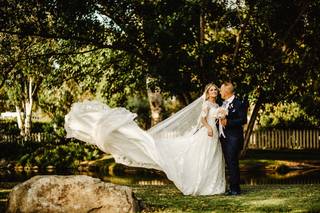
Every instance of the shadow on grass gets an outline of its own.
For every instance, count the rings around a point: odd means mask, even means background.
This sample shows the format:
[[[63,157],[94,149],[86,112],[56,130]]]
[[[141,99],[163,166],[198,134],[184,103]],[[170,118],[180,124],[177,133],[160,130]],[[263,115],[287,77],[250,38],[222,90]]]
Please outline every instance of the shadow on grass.
[[[7,203],[7,199],[11,190],[12,190],[12,188],[18,184],[20,183],[18,182],[0,182],[0,212],[5,212]]]
[[[260,150],[255,150],[249,149],[246,154],[244,158],[245,159],[261,159],[282,160],[294,160],[303,161],[307,160],[320,161],[320,150]]]
[[[7,198],[11,190],[9,189],[1,189],[0,192],[0,212],[5,212],[6,208],[7,200]]]

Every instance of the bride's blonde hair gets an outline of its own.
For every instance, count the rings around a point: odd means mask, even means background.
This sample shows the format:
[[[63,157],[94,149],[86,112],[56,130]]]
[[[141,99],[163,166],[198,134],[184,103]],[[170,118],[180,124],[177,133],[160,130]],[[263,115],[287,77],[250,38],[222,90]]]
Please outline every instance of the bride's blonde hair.
[[[213,83],[210,83],[206,85],[203,95],[205,101],[206,100],[208,99],[208,92],[211,87],[215,87],[219,92],[219,88]]]

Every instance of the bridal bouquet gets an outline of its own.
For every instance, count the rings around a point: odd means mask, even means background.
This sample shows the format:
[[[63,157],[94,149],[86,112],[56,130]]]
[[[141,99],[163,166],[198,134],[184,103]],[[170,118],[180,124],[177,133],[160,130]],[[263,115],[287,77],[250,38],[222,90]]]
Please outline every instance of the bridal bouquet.
[[[217,110],[217,117],[218,119],[222,119],[226,118],[226,117],[228,114],[228,110],[227,109],[223,107],[219,107]]]
[[[217,117],[218,119],[222,119],[226,118],[226,117],[228,114],[228,109],[227,109],[223,107],[219,107],[217,110]],[[226,137],[223,130],[224,128],[219,120],[219,135],[224,137],[224,138]]]

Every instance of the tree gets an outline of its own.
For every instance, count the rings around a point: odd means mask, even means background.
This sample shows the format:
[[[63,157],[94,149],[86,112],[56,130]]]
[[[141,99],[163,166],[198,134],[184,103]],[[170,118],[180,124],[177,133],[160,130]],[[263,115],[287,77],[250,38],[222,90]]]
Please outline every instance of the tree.
[[[256,116],[259,108],[265,103],[276,103],[282,100],[293,100],[297,97],[302,97],[308,94],[308,88],[312,88],[309,82],[312,77],[318,76],[319,65],[318,54],[319,43],[316,38],[319,36],[319,29],[314,22],[319,21],[320,17],[315,11],[319,11],[320,1],[307,2],[295,1],[283,1],[279,2],[275,1],[248,1],[247,7],[246,26],[241,42],[242,48],[239,49],[239,60],[235,68],[237,70],[235,78],[242,76],[249,85],[249,89],[257,101],[254,111]],[[255,117],[249,124],[252,128]],[[316,58],[314,59],[310,67],[310,58]],[[249,135],[245,138],[249,140]],[[245,75],[241,75],[240,73],[245,73]]]
[[[139,76],[148,76],[157,80],[153,83],[164,91],[176,96],[186,104],[199,95],[204,84],[213,80],[219,83],[224,80],[234,80],[239,94],[249,94],[249,99],[255,103],[246,138],[248,140],[259,109],[264,103],[277,102],[284,99],[297,99],[307,96],[310,91],[316,92],[319,87],[316,80],[319,76],[319,26],[319,1],[312,1],[302,2],[297,0],[293,1],[236,1],[235,5],[229,5],[229,1],[190,1],[185,0],[137,1],[54,1],[22,1],[6,0],[2,11],[7,19],[2,23],[0,31],[6,35],[16,34],[23,37],[39,37],[47,39],[63,39],[70,42],[75,49],[83,48],[89,46],[95,49],[107,49],[125,56],[138,71]],[[204,32],[204,39],[199,42],[199,29],[200,8],[203,14]],[[115,69],[119,76],[127,76],[122,66]],[[202,69],[198,68],[200,57],[202,62]],[[60,54],[58,50],[53,54]],[[287,91],[282,94],[278,91]]]
[[[46,76],[52,68],[52,62],[50,62],[51,58],[31,58],[27,59],[23,58],[27,51],[27,54],[31,54],[35,52],[40,52],[46,49],[44,46],[51,43],[44,42],[46,43],[41,42],[41,39],[30,39],[28,38],[22,39],[14,35],[12,36],[6,36],[2,44],[3,52],[1,52],[2,60],[6,62],[8,67],[11,69],[10,72],[4,71],[2,84],[6,89],[8,97],[11,102],[16,108],[18,125],[21,131],[21,136],[29,136],[31,131],[31,126],[32,112],[34,97]]]

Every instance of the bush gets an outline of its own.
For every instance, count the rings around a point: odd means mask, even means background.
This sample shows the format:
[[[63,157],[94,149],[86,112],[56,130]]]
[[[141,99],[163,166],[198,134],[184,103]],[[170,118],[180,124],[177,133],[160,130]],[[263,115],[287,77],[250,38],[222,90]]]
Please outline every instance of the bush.
[[[318,126],[313,117],[307,115],[305,111],[303,110],[299,104],[295,103],[280,103],[276,105],[268,104],[265,105],[263,110],[260,111],[259,128],[265,129],[272,128],[278,128],[282,129],[291,128],[314,128]]]
[[[36,150],[42,146],[44,145],[38,142],[26,141],[22,141],[24,142],[4,142],[0,143],[0,150],[2,150],[0,153],[0,158],[3,159],[12,160],[16,160],[20,158],[23,155],[34,152]]]
[[[147,97],[139,96],[132,96],[134,97],[129,97],[127,103],[126,108],[132,112],[137,114],[136,122],[140,127],[144,129],[148,129],[150,126],[150,112],[149,103]]]
[[[15,135],[19,135],[20,133],[20,131],[16,120],[14,119],[1,119],[0,122],[0,133],[2,134]],[[54,127],[56,124],[52,122],[40,122],[36,121],[32,123],[32,131],[30,131],[34,133],[45,132],[50,132],[50,133],[54,132]]]
[[[58,169],[74,169],[79,165],[80,161],[89,160],[94,160],[100,158],[103,153],[91,145],[74,142],[70,142],[67,144],[63,144],[55,146],[53,145],[48,145],[39,147],[30,153],[26,153],[18,158],[18,163],[23,166],[28,165],[37,166],[41,169],[47,168],[45,167],[49,166],[53,166]]]
[[[11,119],[0,119],[0,133],[3,134],[10,134],[19,135],[20,133],[20,129],[19,131],[18,125],[16,121]]]
[[[37,166],[41,169],[43,169],[50,165],[56,167],[57,169],[76,168],[80,161],[89,160],[93,160],[97,159],[101,157],[103,153],[94,146],[88,144],[80,143],[74,140],[64,144],[53,144],[49,142],[48,143],[27,141],[22,143],[21,142],[13,143],[0,143],[0,149],[5,151],[1,151],[0,157],[8,160],[17,161],[17,163],[23,166]]]

